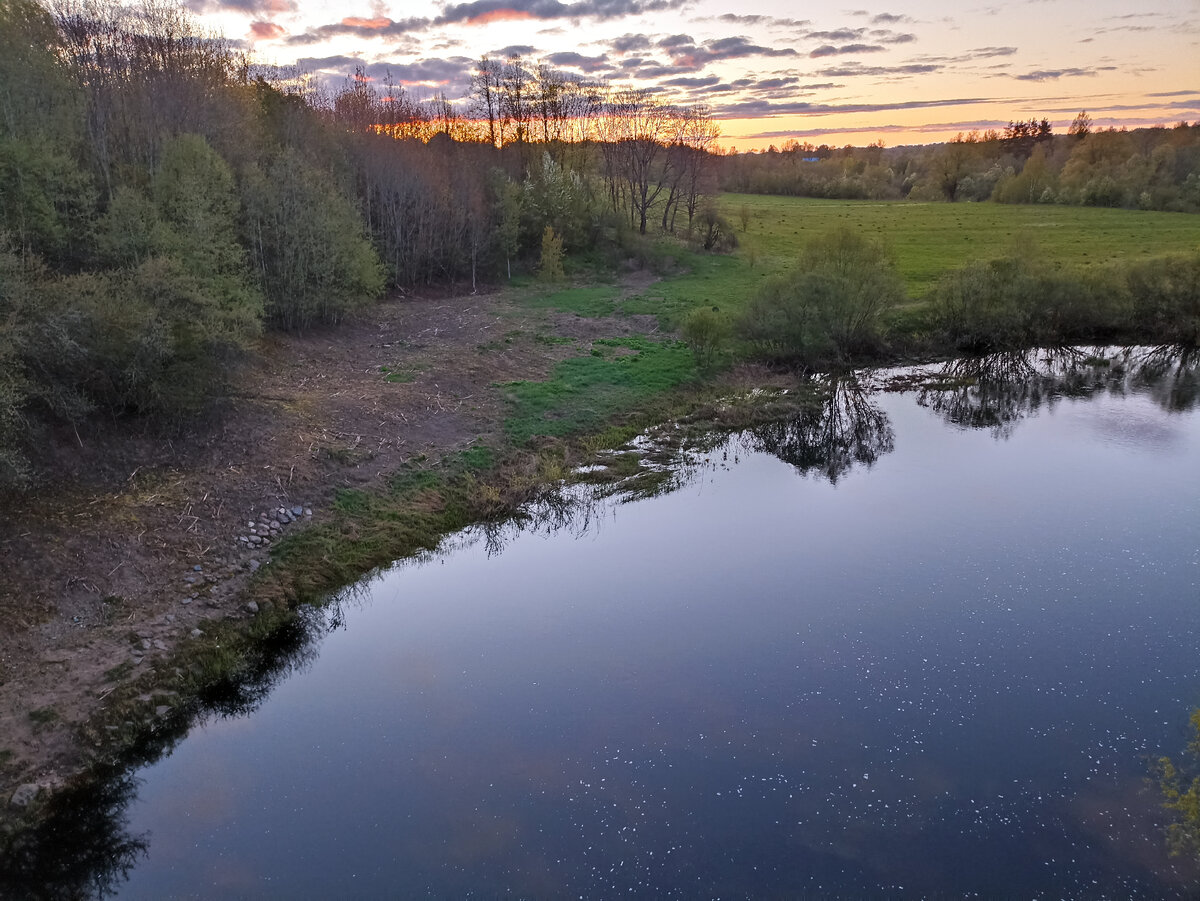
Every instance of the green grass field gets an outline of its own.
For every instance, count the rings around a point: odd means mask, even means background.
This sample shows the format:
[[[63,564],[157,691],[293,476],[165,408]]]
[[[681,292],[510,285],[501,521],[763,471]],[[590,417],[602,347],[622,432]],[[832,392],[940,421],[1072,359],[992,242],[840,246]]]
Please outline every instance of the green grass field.
[[[762,267],[773,271],[786,266],[798,247],[811,237],[841,227],[860,229],[891,247],[911,297],[917,300],[934,284],[940,274],[972,260],[998,256],[1021,235],[1027,235],[1046,257],[1068,264],[1086,264],[1200,249],[1200,217],[1185,214],[1051,205],[1009,205],[990,203],[938,203],[847,201],[732,194],[721,197],[722,210],[736,228],[741,245],[736,255],[745,261],[757,254]],[[738,213],[743,205],[750,211],[749,231],[742,231]]]
[[[928,307],[923,299],[942,275],[975,260],[1001,257],[1017,243],[1034,248],[1049,263],[1065,266],[1086,266],[1200,250],[1200,217],[1183,214],[1077,207],[820,200],[756,195],[723,195],[720,205],[741,243],[734,253],[726,255],[695,253],[680,245],[671,251],[679,260],[679,273],[667,275],[639,294],[624,297],[619,285],[592,281],[552,288],[528,285],[514,299],[528,310],[560,310],[591,318],[640,314],[655,314],[664,330],[675,330],[691,310],[709,307],[731,322],[765,278],[790,268],[800,249],[811,239],[840,228],[861,230],[889,246],[907,290],[908,301],[895,309],[890,323],[900,331],[920,328]],[[520,382],[509,386],[513,409],[506,428],[510,438],[520,441],[536,434],[560,435],[594,427],[615,412],[695,375],[689,356],[679,346],[635,339],[633,357],[613,358],[610,351],[564,361],[547,382]],[[742,230],[742,208],[748,212],[748,229]]]

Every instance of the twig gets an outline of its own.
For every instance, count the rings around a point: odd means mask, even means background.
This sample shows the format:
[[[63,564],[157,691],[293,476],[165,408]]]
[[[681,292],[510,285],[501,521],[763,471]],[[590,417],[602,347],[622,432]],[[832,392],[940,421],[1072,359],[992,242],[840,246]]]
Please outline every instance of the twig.
[[[108,577],[110,577],[120,568],[125,565],[125,561],[122,561],[108,573]]]

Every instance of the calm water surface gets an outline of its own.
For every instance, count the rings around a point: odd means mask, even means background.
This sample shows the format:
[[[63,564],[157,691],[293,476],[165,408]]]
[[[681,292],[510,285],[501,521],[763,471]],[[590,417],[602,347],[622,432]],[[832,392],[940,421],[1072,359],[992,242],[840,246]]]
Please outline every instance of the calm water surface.
[[[602,505],[567,528],[508,534],[501,553],[470,532],[425,563],[394,567],[342,604],[312,663],[284,681],[251,716],[213,720],[144,772],[128,831],[147,837],[148,851],[119,891],[125,898],[526,897],[1195,897],[1197,872],[1165,855],[1149,759],[1184,748],[1188,714],[1200,701],[1200,415],[1150,389],[1070,397],[1061,383],[1029,396],[989,398],[984,390],[843,396],[833,418],[737,436],[698,458],[678,491],[646,500]]]

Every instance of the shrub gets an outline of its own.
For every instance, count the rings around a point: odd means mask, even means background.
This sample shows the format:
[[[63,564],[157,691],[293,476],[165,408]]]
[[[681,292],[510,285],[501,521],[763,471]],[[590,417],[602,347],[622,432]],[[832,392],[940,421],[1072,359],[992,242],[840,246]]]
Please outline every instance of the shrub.
[[[1200,253],[1188,255],[1175,255],[1131,264],[1124,272],[1124,282],[1128,292],[1136,337],[1156,343],[1176,343],[1194,346],[1200,345]]]
[[[904,298],[903,284],[886,250],[880,245],[844,228],[812,241],[804,250],[794,270],[769,280],[750,302],[738,322],[738,330],[764,357],[810,363],[830,362],[877,350],[881,342],[881,313]]]
[[[691,312],[683,322],[681,330],[684,339],[692,350],[698,366],[702,368],[709,368],[715,364],[725,346],[729,331],[728,323],[711,309],[701,308]]]

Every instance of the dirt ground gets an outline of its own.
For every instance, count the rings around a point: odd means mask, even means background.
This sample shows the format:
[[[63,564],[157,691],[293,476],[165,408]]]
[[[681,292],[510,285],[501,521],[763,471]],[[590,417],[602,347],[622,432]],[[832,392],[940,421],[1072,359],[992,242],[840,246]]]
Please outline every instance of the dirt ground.
[[[57,436],[44,450],[53,481],[21,497],[0,497],[0,809],[20,786],[54,787],[76,771],[83,761],[77,728],[101,711],[117,671],[135,674],[148,663],[169,658],[176,643],[209,620],[243,616],[250,573],[269,558],[269,549],[238,540],[263,513],[300,507],[318,520],[339,488],[370,483],[419,453],[433,458],[499,434],[504,414],[503,382],[544,377],[557,360],[579,353],[590,339],[654,329],[648,316],[598,322],[560,313],[521,310],[500,294],[448,297],[391,297],[352,322],[332,330],[293,336],[270,335],[239,379],[241,387],[222,411],[184,436],[131,435],[127,425],[98,423]],[[548,334],[575,337],[575,345],[536,339]],[[303,512],[286,529],[302,528],[311,517]]]

